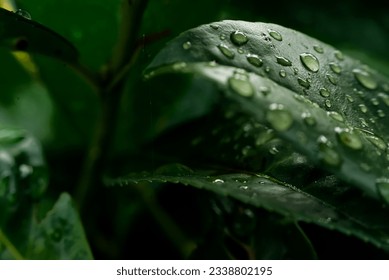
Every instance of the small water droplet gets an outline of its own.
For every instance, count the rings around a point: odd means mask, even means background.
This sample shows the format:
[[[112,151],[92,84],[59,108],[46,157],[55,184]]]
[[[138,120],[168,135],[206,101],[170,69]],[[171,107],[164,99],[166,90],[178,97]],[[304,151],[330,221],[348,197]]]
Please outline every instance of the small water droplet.
[[[295,67],[293,67],[293,71],[296,76],[299,72],[299,69]]]
[[[304,67],[308,70],[313,72],[317,72],[318,71],[320,67],[318,59],[313,55],[309,53],[304,53],[300,54],[300,59]]]
[[[384,111],[380,109],[381,110],[377,110],[377,115],[382,118],[386,116],[385,115]]]
[[[321,88],[319,91],[321,96],[324,97],[329,97],[330,95],[330,91],[329,93],[328,89],[325,88]]]
[[[32,18],[30,14],[30,13],[25,10],[21,9],[18,9],[15,13],[29,20],[33,19]]]
[[[246,57],[247,61],[252,65],[257,67],[261,67],[263,64],[263,62],[261,58],[258,57],[260,56],[253,54],[248,54]]]
[[[364,87],[372,90],[376,89],[378,85],[374,78],[373,77],[369,72],[359,69],[355,69],[352,71],[357,81]]]
[[[276,56],[276,59],[277,63],[283,66],[291,66],[292,64],[292,62],[288,59],[284,57],[278,56]]]
[[[217,179],[213,180],[213,183],[216,184],[223,184],[224,182],[224,180],[220,179]]]
[[[375,146],[381,150],[384,151],[386,150],[387,146],[384,140],[376,136],[372,135],[365,135],[366,139],[372,143]]]
[[[326,76],[330,83],[334,85],[337,85],[337,81],[335,77],[329,74],[326,74]]]
[[[269,87],[265,86],[260,86],[259,89],[260,92],[266,96],[267,95],[271,92],[271,89]]]
[[[308,89],[310,88],[310,82],[307,80],[300,77],[298,77],[297,80],[299,84],[300,85],[305,88]]]
[[[379,93],[378,95],[382,100],[385,104],[385,105],[389,107],[389,96],[383,93]]]
[[[19,166],[19,170],[21,178],[25,178],[29,176],[33,173],[33,169],[32,166],[26,165],[27,164],[23,164]]]
[[[330,63],[329,64],[330,68],[334,73],[339,74],[340,74],[342,70],[341,67],[336,63],[332,62]]]
[[[210,27],[215,30],[219,29],[219,25],[213,24],[211,24]]]
[[[331,101],[328,99],[325,100],[325,105],[327,108],[331,108],[332,106]]]
[[[247,76],[239,74],[239,75],[236,74],[234,75],[228,79],[228,83],[231,89],[242,96],[247,97],[252,97],[254,94],[254,90],[252,85]]]
[[[268,111],[266,115],[266,119],[272,126],[275,130],[280,131],[285,131],[289,129],[292,125],[293,123],[293,118],[289,111],[286,110],[283,105],[275,103],[271,104]]]
[[[286,73],[285,70],[281,69],[279,73],[280,77],[285,78],[286,77]]]
[[[230,38],[232,42],[233,43],[238,46],[241,46],[247,43],[249,39],[248,38],[242,31],[237,30],[232,33],[231,32]]]
[[[324,51],[322,47],[318,45],[314,45],[313,48],[316,52],[321,54],[325,52]]]
[[[320,153],[319,155],[322,161],[326,164],[330,166],[337,167],[341,165],[342,161],[342,160],[337,151],[333,149],[331,142],[324,136],[320,136],[318,140]]]
[[[274,30],[270,29],[268,31],[270,36],[276,40],[278,41],[282,41],[282,39],[283,39],[281,34],[278,32]]]
[[[265,68],[265,72],[268,73],[269,73],[271,69],[269,68],[271,67],[267,66]]]
[[[363,118],[359,118],[359,120],[363,128],[364,126],[364,128],[368,127],[368,125],[365,119]]]
[[[218,48],[222,54],[226,57],[230,59],[233,59],[235,55],[235,54],[229,47],[224,44],[220,44],[219,43]]]
[[[244,190],[248,190],[248,186],[244,185],[240,186],[239,185],[239,189]]]
[[[344,119],[342,115],[337,112],[333,111],[329,111],[331,112],[327,112],[327,115],[331,117],[331,118],[340,122],[344,122]]]
[[[365,104],[360,104],[358,105],[362,113],[367,113],[368,110]]]
[[[192,45],[190,41],[185,41],[187,42],[183,43],[182,48],[183,46],[183,49],[187,50],[191,48]]]
[[[387,203],[389,203],[389,179],[387,178],[380,178],[376,180],[376,187],[378,192],[383,200]]]
[[[347,100],[351,103],[355,102],[354,101],[353,97],[347,94],[346,96]]]
[[[219,37],[221,41],[222,39],[222,41],[226,39],[226,36],[224,34],[220,34]]]
[[[305,124],[309,126],[313,126],[316,125],[316,120],[310,113],[306,113],[306,112],[302,114],[302,118],[303,118]]]
[[[342,144],[351,149],[355,150],[359,150],[363,148],[363,144],[361,139],[356,133],[351,130],[347,128],[341,128],[337,127],[336,129],[335,127],[335,133],[336,131],[338,141]]]
[[[237,49],[239,50],[237,50],[239,54],[244,54],[245,53],[244,49],[240,48]]]
[[[279,151],[277,147],[275,146],[273,146],[269,148],[269,153],[273,155],[275,155],[279,153]]]
[[[337,50],[334,52],[334,55],[338,60],[343,61],[344,59],[343,53],[341,51]]]
[[[378,106],[379,104],[379,100],[376,98],[372,98],[370,99],[371,103],[375,106]]]
[[[257,138],[255,144],[257,146],[261,146],[266,143],[273,139],[274,138],[274,134],[273,130],[266,130],[266,131],[260,134]]]

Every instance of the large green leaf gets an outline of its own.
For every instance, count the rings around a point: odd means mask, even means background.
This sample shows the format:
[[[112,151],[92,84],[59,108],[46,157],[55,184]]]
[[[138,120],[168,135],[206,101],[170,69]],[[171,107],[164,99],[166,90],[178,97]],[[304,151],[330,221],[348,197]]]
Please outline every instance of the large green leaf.
[[[184,73],[195,73],[215,82],[228,98],[240,104],[242,110],[254,117],[256,120],[273,128],[280,137],[293,144],[295,149],[308,157],[310,161],[332,172],[342,179],[359,187],[372,197],[382,197],[387,200],[388,170],[384,167],[388,165],[386,142],[389,138],[387,123],[389,98],[383,91],[388,90],[388,80],[383,76],[325,44],[295,31],[271,24],[224,21],[187,31],[170,43],[155,59],[151,65],[147,77],[169,72]],[[228,66],[222,66],[215,63],[197,62],[213,60]]]
[[[348,235],[353,235],[384,249],[389,251],[389,226],[385,221],[389,213],[387,208],[373,204],[366,208],[362,214],[347,207],[339,207],[337,199],[342,199],[342,192],[336,192],[341,186],[337,185],[325,184],[324,187],[332,190],[333,200],[323,199],[312,196],[306,190],[301,190],[290,184],[284,183],[265,175],[250,173],[227,173],[219,170],[194,171],[187,167],[174,165],[161,168],[154,173],[142,173],[132,174],[109,183],[122,186],[143,181],[180,183],[215,192],[222,196],[229,196],[241,201],[246,204],[264,208],[270,211],[279,213],[293,220],[314,223],[326,228],[338,230]],[[367,198],[353,200],[359,203],[370,203]],[[322,184],[318,186],[313,187],[323,188]],[[368,217],[376,217],[371,219]]]

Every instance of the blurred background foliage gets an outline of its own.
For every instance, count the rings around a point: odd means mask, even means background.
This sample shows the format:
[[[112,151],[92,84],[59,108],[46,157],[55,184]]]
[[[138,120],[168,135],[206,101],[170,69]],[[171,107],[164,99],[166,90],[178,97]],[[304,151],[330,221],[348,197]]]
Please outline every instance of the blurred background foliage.
[[[194,1],[180,0],[149,0],[139,31],[137,60],[126,80],[125,91],[121,99],[117,122],[112,124],[112,131],[115,135],[106,166],[111,174],[122,174],[132,170],[157,167],[158,161],[152,148],[140,153],[142,148],[164,130],[172,126],[205,115],[214,101],[207,93],[207,86],[195,80],[173,77],[164,78],[151,83],[143,83],[142,73],[158,50],[169,40],[186,30],[202,24],[225,19],[271,22],[295,29],[333,45],[344,52],[362,60],[388,75],[389,15],[387,8],[381,6],[378,1],[350,0],[307,1],[203,0]],[[82,215],[87,236],[92,248],[95,258],[121,258],[157,259],[190,257],[185,249],[196,243],[198,248],[192,258],[246,258],[250,257],[233,235],[224,233],[225,222],[215,214],[215,203],[209,194],[181,186],[166,186],[152,185],[153,193],[148,192],[144,186],[134,189],[109,189],[99,186],[94,189],[91,203]],[[37,71],[27,70],[9,50],[0,47],[0,124],[26,129],[42,142],[50,171],[49,193],[56,198],[61,191],[74,193],[80,170],[80,165],[91,140],[99,112],[99,101],[92,87],[69,67],[52,59],[36,55],[31,56]],[[29,12],[34,20],[54,30],[72,42],[79,50],[82,63],[96,72],[104,73],[119,37],[120,13],[121,1],[86,0],[80,1],[20,0],[12,2],[2,0],[2,6],[12,4]],[[306,233],[316,247],[319,258],[380,258],[386,255],[356,239],[310,225],[303,225]],[[299,257],[295,248],[281,255],[270,254],[275,247],[270,247],[263,258],[286,258]],[[294,241],[280,232],[274,238],[277,246]],[[272,217],[262,220],[262,230],[273,223],[280,223],[280,217]],[[241,219],[228,211],[224,212],[228,220]],[[339,250],[339,243],[349,250]]]

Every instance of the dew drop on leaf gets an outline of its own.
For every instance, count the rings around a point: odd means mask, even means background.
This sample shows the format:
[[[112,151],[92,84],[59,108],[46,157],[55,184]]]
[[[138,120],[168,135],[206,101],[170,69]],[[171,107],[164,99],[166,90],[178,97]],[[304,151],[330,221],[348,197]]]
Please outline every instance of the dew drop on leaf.
[[[236,46],[241,46],[247,43],[249,39],[248,38],[244,33],[238,30],[232,33],[231,32],[230,38],[233,44],[238,45]]]
[[[354,102],[354,100],[352,96],[347,94],[346,97],[349,102],[352,103]]]
[[[376,98],[372,98],[370,99],[371,103],[375,106],[378,106],[379,104],[379,100]]]
[[[337,85],[337,81],[335,77],[329,74],[326,74],[326,76],[330,83],[334,85]]]
[[[331,118],[340,122],[344,122],[344,117],[343,119],[342,115],[337,112],[333,111],[329,111],[331,112],[327,112],[328,116],[332,117]]]
[[[318,45],[314,45],[316,46],[313,46],[313,48],[316,52],[321,54],[325,52],[324,51],[322,47]]]
[[[226,38],[224,34],[222,34],[219,36],[220,40],[225,40]]]
[[[350,130],[337,127],[336,129],[335,127],[335,133],[336,131],[338,141],[343,145],[351,149],[355,150],[359,150],[363,148],[363,144],[361,139],[357,134]]]
[[[272,126],[275,130],[280,131],[285,131],[289,129],[292,125],[293,123],[293,119],[291,113],[286,110],[285,110],[283,105],[274,103],[272,104],[271,104],[267,113],[266,114],[266,119]]]
[[[313,126],[316,125],[316,121],[314,117],[309,113],[303,113],[302,116],[304,123],[309,126]]]
[[[278,56],[276,56],[276,59],[277,63],[283,66],[291,66],[292,64],[292,62],[288,59],[284,57]]]
[[[339,74],[340,74],[342,70],[340,66],[336,63],[332,62],[333,63],[329,63],[330,68],[334,73]]]
[[[261,58],[258,57],[260,56],[253,54],[248,54],[246,57],[247,61],[252,65],[256,67],[261,67],[263,64],[263,62]]]
[[[21,9],[18,9],[15,13],[29,20],[33,19],[32,18],[30,14],[30,13],[25,10]]]
[[[385,104],[385,105],[389,107],[389,96],[383,93],[379,93],[378,96]]]
[[[277,31],[270,29],[268,31],[270,36],[276,40],[278,41],[282,41],[282,39],[283,39],[281,34]]]
[[[321,88],[319,91],[321,96],[324,97],[329,97],[330,95],[330,94],[329,90],[325,88]]]
[[[337,167],[341,165],[342,161],[339,155],[336,150],[334,150],[331,144],[325,136],[320,136],[318,140],[320,153],[319,155],[322,161],[326,164],[330,166]]]
[[[215,30],[219,29],[219,25],[213,24],[211,24],[210,27]]]
[[[298,77],[297,80],[299,84],[300,85],[305,88],[308,89],[310,88],[310,82],[307,80],[300,77]]]
[[[365,88],[373,90],[377,88],[378,84],[369,72],[359,69],[355,69],[352,71],[357,81]]]
[[[366,139],[368,140],[375,146],[381,150],[384,151],[386,150],[387,146],[384,140],[376,136],[372,135],[366,135]]]
[[[309,53],[304,53],[300,54],[300,59],[304,67],[308,70],[312,72],[316,72],[318,71],[320,67],[318,59],[313,55]]]
[[[368,110],[365,104],[359,104],[358,106],[362,113],[367,113]]]
[[[340,61],[343,61],[344,59],[343,53],[341,51],[337,50],[334,52],[334,56]]]
[[[235,54],[229,47],[224,44],[220,44],[219,43],[218,48],[222,54],[226,57],[230,59],[233,59],[235,55]]]
[[[223,184],[224,182],[224,180],[220,179],[217,179],[213,180],[213,183],[218,184]]]
[[[377,115],[382,118],[386,116],[385,115],[384,111],[380,109],[381,110],[377,110]]]
[[[332,106],[331,101],[328,99],[325,100],[325,105],[327,108],[331,108]]]
[[[187,50],[191,48],[192,45],[190,41],[186,41],[188,42],[183,43],[183,46],[182,44],[183,49]]]
[[[279,73],[280,77],[285,78],[286,77],[286,73],[285,70],[281,69]]]
[[[252,97],[254,94],[254,89],[251,83],[246,75],[236,74],[233,75],[233,76],[228,79],[228,83],[231,89],[235,92],[242,96],[247,97]]]

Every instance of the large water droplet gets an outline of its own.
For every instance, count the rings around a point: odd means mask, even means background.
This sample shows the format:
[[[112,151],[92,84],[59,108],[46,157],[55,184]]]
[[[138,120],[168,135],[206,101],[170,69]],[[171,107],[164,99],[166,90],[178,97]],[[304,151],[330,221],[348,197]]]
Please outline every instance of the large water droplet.
[[[247,43],[249,39],[248,38],[244,33],[238,30],[232,33],[231,32],[230,38],[233,43],[238,46],[241,46]]]
[[[21,9],[18,9],[15,13],[29,20],[33,19],[32,18],[30,14],[30,13],[25,10]]]
[[[285,131],[289,129],[292,126],[293,122],[293,118],[291,114],[286,110],[285,109],[283,105],[274,103],[272,104],[271,104],[268,111],[266,115],[266,119],[272,126],[275,130],[280,131]]]
[[[340,122],[344,122],[344,119],[342,115],[337,112],[333,111],[329,111],[331,112],[327,112],[327,115],[331,117],[331,118]]]
[[[349,129],[345,128],[340,128],[338,127],[334,129],[337,134],[338,141],[345,146],[351,149],[355,150],[359,150],[363,148],[363,144],[361,139],[356,133]]]
[[[183,49],[187,50],[191,48],[192,45],[190,41],[185,41],[187,42],[183,43],[182,48],[183,46]]]
[[[302,116],[304,123],[309,126],[313,126],[316,125],[316,120],[313,116],[312,117],[310,113],[303,113]]]
[[[314,45],[316,46],[313,46],[313,48],[316,52],[321,54],[325,52],[324,51],[322,47],[318,45]]]
[[[247,97],[252,97],[254,94],[254,89],[252,85],[247,76],[238,74],[240,75],[235,74],[235,75],[231,77],[228,79],[228,83],[231,89],[242,96]]]
[[[330,68],[334,73],[339,74],[340,74],[342,70],[340,66],[336,63],[332,63],[334,62],[330,63],[329,64]]]
[[[378,84],[369,72],[359,69],[354,69],[352,72],[359,83],[365,88],[373,90],[377,88]]]
[[[344,59],[343,53],[341,51],[337,50],[334,52],[334,55],[338,60],[343,61]]]
[[[333,149],[332,145],[325,136],[320,136],[318,140],[320,153],[319,155],[322,161],[326,164],[330,166],[337,167],[341,165],[342,161],[342,160],[337,151]]]
[[[292,62],[288,59],[284,57],[278,56],[276,56],[276,59],[277,63],[283,66],[291,66],[292,64]]]
[[[380,178],[376,180],[376,187],[378,192],[382,198],[386,203],[389,203],[389,179],[387,178]]]
[[[274,30],[270,29],[268,31],[270,36],[276,40],[281,41],[282,41],[282,35],[278,32]]]
[[[235,54],[229,47],[224,44],[220,44],[219,43],[218,48],[222,54],[226,57],[230,59],[233,59],[235,55]]]
[[[297,80],[300,85],[307,89],[311,88],[310,87],[310,82],[307,80],[300,77],[298,77]]]
[[[325,88],[321,88],[319,91],[321,96],[324,97],[329,97],[330,95],[330,91],[329,93],[328,89]]]
[[[261,67],[263,64],[263,62],[261,58],[258,57],[260,56],[253,54],[248,54],[246,57],[247,61],[252,65],[257,67]]]
[[[337,85],[337,81],[335,77],[329,74],[326,74],[326,76],[330,83],[334,85]]]
[[[304,53],[300,54],[300,59],[304,67],[308,70],[313,72],[317,72],[318,71],[320,67],[318,59],[313,55],[309,53]]]

